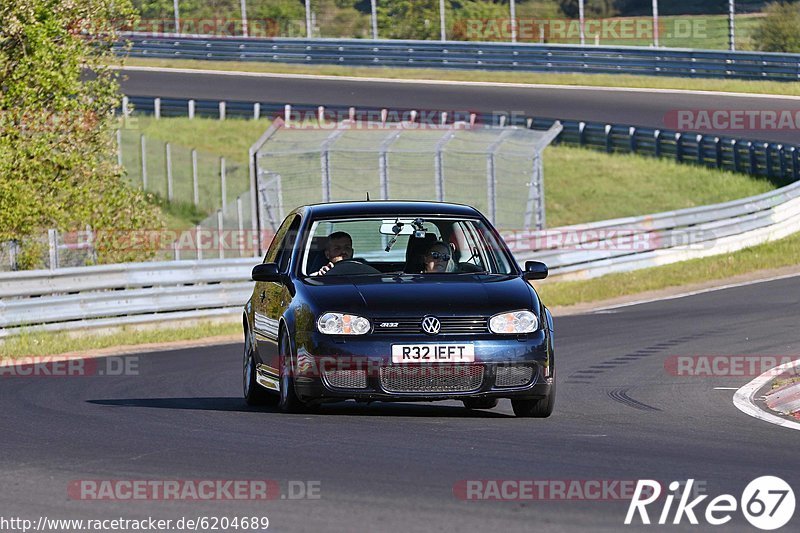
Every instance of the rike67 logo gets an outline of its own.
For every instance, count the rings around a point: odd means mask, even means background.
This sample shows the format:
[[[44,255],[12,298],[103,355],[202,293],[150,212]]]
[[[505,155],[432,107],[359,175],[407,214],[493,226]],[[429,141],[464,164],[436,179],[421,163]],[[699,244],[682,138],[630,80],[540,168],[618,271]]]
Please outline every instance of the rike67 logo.
[[[711,499],[705,506],[705,511],[701,512],[701,504],[709,495],[700,495],[689,501],[695,479],[688,479],[685,484],[675,481],[671,482],[659,515],[653,517],[657,524],[680,524],[684,516],[690,524],[699,525],[698,514],[709,525],[719,526],[728,523],[738,507],[750,525],[762,530],[775,530],[787,524],[792,518],[795,508],[795,496],[791,486],[782,479],[774,476],[762,476],[751,481],[745,488],[739,500],[729,494],[722,494]],[[662,485],[656,480],[638,480],[624,523],[628,525],[632,524],[637,515],[642,524],[651,524],[651,518],[647,508],[662,496]],[[672,506],[677,497],[678,502],[673,513]],[[683,492],[677,493],[683,485]]]

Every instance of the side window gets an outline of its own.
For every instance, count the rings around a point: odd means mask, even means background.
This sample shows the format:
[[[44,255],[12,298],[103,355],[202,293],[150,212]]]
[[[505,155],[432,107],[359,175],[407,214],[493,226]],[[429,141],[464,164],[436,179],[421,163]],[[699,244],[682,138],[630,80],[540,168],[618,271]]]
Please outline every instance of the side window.
[[[301,217],[296,215],[282,241],[278,255],[279,272],[286,272],[287,270],[298,234],[301,222]]]
[[[264,263],[278,263],[280,268],[284,263],[283,256],[286,256],[285,264],[288,264],[288,258],[292,253],[287,254],[283,253],[287,248],[291,251],[292,245],[297,235],[296,229],[299,228],[300,218],[298,215],[289,215],[284,221],[276,233],[267,251],[264,259]]]

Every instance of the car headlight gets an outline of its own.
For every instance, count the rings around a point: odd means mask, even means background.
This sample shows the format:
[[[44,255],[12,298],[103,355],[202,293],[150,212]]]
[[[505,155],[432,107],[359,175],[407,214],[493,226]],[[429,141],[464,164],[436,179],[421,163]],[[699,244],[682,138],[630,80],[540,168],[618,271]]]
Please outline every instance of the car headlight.
[[[319,317],[317,321],[317,326],[319,331],[324,334],[347,335],[362,335],[367,333],[371,330],[371,325],[368,319],[360,316],[333,312],[326,312]]]
[[[538,317],[531,311],[524,310],[497,314],[490,318],[489,323],[489,328],[493,333],[504,334],[524,334],[533,332],[538,329]]]

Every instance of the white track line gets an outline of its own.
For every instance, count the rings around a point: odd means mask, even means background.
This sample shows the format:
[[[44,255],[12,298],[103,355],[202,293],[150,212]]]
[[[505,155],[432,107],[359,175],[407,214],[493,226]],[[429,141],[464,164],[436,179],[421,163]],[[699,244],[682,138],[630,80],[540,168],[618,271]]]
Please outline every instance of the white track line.
[[[755,405],[753,398],[756,392],[777,376],[781,372],[787,369],[800,365],[800,359],[794,361],[782,364],[764,373],[739,389],[733,396],[733,404],[741,411],[758,419],[780,426],[796,430],[800,430],[800,423],[785,419],[767,412]]]
[[[116,66],[108,67],[117,70],[140,72],[159,72],[264,78],[277,78],[311,80],[329,80],[397,84],[435,85],[486,87],[498,87],[528,89],[532,90],[545,89],[588,91],[622,92],[716,96],[723,96],[743,98],[754,98],[772,100],[795,100],[800,101],[800,96],[729,92],[676,89],[642,88],[545,84],[537,84],[444,80],[408,79],[396,79],[388,78],[299,74],[269,73],[200,69],[135,66],[126,66],[121,68]]]

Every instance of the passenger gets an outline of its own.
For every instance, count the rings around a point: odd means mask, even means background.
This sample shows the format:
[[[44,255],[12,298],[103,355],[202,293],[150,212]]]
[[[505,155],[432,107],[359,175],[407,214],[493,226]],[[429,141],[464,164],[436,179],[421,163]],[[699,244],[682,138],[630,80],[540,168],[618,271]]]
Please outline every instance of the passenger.
[[[427,249],[423,256],[424,273],[431,273],[448,272],[453,270],[451,261],[452,253],[450,246],[446,243],[442,241],[434,241]]]
[[[328,236],[324,253],[329,262],[323,266],[317,271],[309,275],[312,276],[320,276],[325,274],[332,269],[335,264],[343,260],[352,259],[353,255],[352,238],[348,233],[341,231],[332,233]]]

